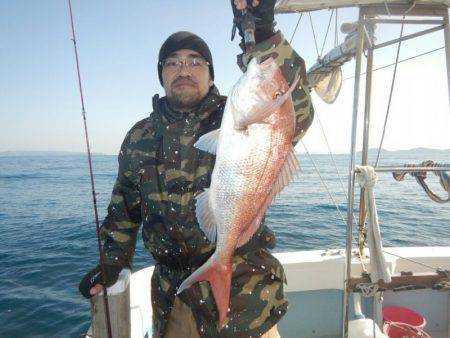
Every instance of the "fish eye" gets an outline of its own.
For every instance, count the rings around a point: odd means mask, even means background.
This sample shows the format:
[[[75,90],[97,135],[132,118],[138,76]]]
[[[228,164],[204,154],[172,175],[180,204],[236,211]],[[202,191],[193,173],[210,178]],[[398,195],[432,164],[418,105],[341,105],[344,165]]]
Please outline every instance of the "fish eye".
[[[276,91],[273,98],[275,99],[281,96],[283,94],[279,91]]]

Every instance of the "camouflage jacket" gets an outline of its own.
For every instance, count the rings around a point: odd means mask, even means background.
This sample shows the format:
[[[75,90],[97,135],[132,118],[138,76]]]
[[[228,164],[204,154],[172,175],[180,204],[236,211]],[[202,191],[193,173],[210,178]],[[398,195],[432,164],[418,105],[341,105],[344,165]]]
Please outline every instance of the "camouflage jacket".
[[[107,264],[131,267],[138,231],[141,223],[144,243],[157,262],[152,279],[153,329],[155,337],[163,337],[177,288],[190,273],[205,262],[215,249],[215,244],[209,242],[199,227],[195,215],[195,196],[210,185],[211,175],[214,166],[215,156],[192,147],[200,136],[220,127],[226,99],[213,88],[195,113],[180,113],[171,111],[165,98],[154,97],[153,104],[154,111],[146,118],[134,125],[125,137],[119,156],[119,169],[107,215],[102,225],[105,259]],[[180,299],[191,307],[201,337],[246,337],[260,335],[278,322],[287,309],[287,302],[283,291],[284,273],[281,265],[258,240],[256,234],[250,243],[237,250],[234,261],[229,319],[227,325],[219,332],[216,327],[217,313],[208,282],[198,283],[179,295]],[[313,111],[307,86],[304,62],[290,46],[280,32],[271,38],[255,46],[254,51],[263,59],[272,56],[280,66],[289,85],[300,75],[302,80],[293,93],[293,99],[297,122],[294,144],[303,136],[313,120]]]

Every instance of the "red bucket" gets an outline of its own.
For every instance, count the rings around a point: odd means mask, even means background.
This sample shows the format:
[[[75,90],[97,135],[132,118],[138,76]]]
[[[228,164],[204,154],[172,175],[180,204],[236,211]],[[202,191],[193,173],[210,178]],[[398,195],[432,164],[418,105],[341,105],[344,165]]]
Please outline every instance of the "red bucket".
[[[392,322],[405,323],[418,328],[424,328],[426,324],[426,320],[423,316],[416,312],[407,308],[401,307],[392,306],[390,307],[384,307],[382,311],[384,321],[388,322]]]
[[[431,338],[427,333],[420,328],[408,324],[397,322],[392,322],[386,321],[383,326],[383,333],[387,335],[388,337],[393,338]]]

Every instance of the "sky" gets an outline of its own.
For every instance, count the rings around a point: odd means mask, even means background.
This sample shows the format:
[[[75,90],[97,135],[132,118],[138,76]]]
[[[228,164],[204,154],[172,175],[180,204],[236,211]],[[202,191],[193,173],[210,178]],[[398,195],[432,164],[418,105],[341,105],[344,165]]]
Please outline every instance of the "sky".
[[[181,30],[189,30],[203,37],[211,49],[214,61],[215,82],[222,94],[227,94],[241,74],[236,64],[236,55],[240,52],[237,39],[231,42],[232,11],[228,0],[195,0],[191,1],[169,0],[72,0],[91,147],[94,153],[116,154],[127,131],[138,121],[148,116],[151,111],[152,95],[164,93],[157,76],[157,56],[161,45],[171,33]],[[85,145],[67,0],[0,0],[0,151],[84,151]],[[444,49],[399,65],[386,134],[384,148],[392,150],[422,147],[450,149],[450,115]],[[321,123],[334,153],[347,153],[350,148],[353,84],[352,79],[344,81],[340,96],[333,105],[324,104],[313,92],[316,119],[303,140],[310,152],[328,152],[321,128]],[[385,117],[393,66],[374,73],[373,81],[371,147],[378,146]],[[317,60],[317,55],[309,17],[304,15],[292,42],[293,47],[305,60],[308,68]],[[443,46],[443,31],[402,43],[401,59]],[[326,33],[330,10],[312,12],[312,19],[320,51]],[[276,17],[278,28],[290,39],[298,19],[299,14],[283,14]],[[378,67],[394,62],[397,48],[393,46],[376,52],[374,64]],[[378,42],[399,37],[400,26],[386,25],[377,29]],[[339,10],[339,23],[357,20],[357,10],[353,8]],[[354,61],[342,68],[344,79],[354,75]],[[325,51],[333,47],[334,28],[325,43]],[[405,35],[422,27],[405,27]],[[301,143],[296,149],[304,152]],[[338,36],[341,42],[344,37],[340,32]],[[359,131],[363,127],[359,120]]]

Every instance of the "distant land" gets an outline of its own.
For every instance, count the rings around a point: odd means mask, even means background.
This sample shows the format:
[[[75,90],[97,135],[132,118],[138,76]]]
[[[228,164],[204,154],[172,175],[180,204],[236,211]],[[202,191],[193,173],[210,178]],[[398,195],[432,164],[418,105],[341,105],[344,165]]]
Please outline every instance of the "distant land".
[[[0,151],[0,157],[13,156],[73,156],[77,156],[85,155],[85,152],[56,151]],[[414,149],[402,150],[396,150],[392,151],[384,149],[383,148],[381,154],[399,154],[397,155],[407,154],[422,155],[420,154],[428,155],[432,154],[437,156],[442,155],[450,156],[450,149],[443,149],[421,148],[412,148]],[[93,153],[91,155],[98,156],[118,156],[115,154]],[[369,154],[373,156],[377,154],[378,149],[374,148],[369,149]],[[329,153],[324,153],[312,153],[318,155],[326,155]],[[346,155],[346,153],[337,153],[334,155]],[[361,151],[358,151],[356,155],[361,156]]]
[[[438,156],[441,155],[450,156],[450,149],[437,149],[429,148],[419,147],[417,148],[397,150],[392,150],[382,149],[380,154],[407,155],[412,155],[410,154],[419,155],[423,154],[426,155],[434,155]],[[378,152],[378,148],[370,148],[369,151],[370,156],[375,156]],[[311,154],[320,155],[329,155],[329,152],[322,152],[314,153]],[[348,153],[339,152],[337,153],[333,153],[333,155],[348,155]],[[356,155],[361,157],[362,151],[357,151]],[[299,151],[299,153],[304,153],[303,151]]]
[[[381,154],[396,154],[400,155],[405,154],[411,154],[418,155],[423,154],[428,155],[432,154],[437,155],[450,155],[450,149],[434,149],[430,148],[418,147],[419,148],[415,148],[406,150],[397,150],[391,151],[384,149],[382,149]],[[378,148],[370,148],[369,150],[369,154],[374,155],[378,154]],[[357,154],[361,156],[362,151],[358,151]]]

